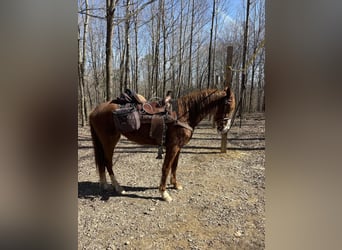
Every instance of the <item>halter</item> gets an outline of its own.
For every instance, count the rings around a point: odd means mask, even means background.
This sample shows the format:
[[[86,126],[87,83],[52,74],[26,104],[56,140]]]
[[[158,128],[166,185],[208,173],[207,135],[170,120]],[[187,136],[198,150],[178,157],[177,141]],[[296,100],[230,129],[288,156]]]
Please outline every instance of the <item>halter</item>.
[[[230,95],[228,97],[228,92],[224,98],[224,107],[222,112],[219,116],[224,118],[216,119],[215,121],[216,123],[221,122],[225,122],[227,121],[226,125],[223,125],[222,123],[223,129],[219,131],[218,132],[222,133],[226,133],[230,130],[232,123],[232,118],[226,117],[225,117],[228,112],[227,108],[229,107],[229,109],[231,104]]]
[[[221,116],[225,116],[227,113],[226,111],[228,104],[230,108],[230,104],[231,106],[230,96],[227,96],[227,94],[224,98],[224,109],[222,114],[224,114]],[[217,119],[216,122],[221,121],[229,120],[231,118],[228,118],[224,117],[226,118]]]

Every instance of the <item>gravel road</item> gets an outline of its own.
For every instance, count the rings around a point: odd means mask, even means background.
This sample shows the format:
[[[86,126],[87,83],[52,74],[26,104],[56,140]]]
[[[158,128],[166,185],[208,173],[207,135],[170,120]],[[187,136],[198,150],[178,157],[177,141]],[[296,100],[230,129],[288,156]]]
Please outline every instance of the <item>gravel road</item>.
[[[264,114],[254,114],[243,117],[241,129],[238,118],[228,135],[228,153],[220,153],[220,136],[207,120],[203,121],[195,130],[192,140],[181,152],[178,167],[177,176],[184,189],[180,191],[168,189],[174,201],[168,203],[161,200],[158,188],[160,180],[162,161],[156,159],[157,148],[137,145],[122,137],[114,152],[114,169],[117,179],[127,192],[121,197],[114,192],[100,193],[89,127],[79,128],[78,137],[78,249],[265,249],[265,123]]]

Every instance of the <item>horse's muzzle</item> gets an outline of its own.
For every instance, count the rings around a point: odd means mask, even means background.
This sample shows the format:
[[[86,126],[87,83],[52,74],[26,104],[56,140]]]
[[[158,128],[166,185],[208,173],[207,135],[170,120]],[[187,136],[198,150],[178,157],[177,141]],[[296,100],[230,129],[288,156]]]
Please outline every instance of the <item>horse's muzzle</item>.
[[[223,125],[218,127],[217,130],[218,133],[223,134],[227,133],[231,127],[231,119],[229,118],[225,118],[222,120],[227,121],[225,126],[223,128]]]

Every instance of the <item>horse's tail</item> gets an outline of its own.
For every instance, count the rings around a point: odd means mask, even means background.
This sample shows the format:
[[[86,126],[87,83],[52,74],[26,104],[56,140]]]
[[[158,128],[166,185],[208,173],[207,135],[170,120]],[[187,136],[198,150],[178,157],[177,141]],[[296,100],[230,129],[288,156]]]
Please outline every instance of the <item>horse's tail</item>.
[[[104,167],[105,165],[106,159],[105,161],[105,156],[102,144],[93,126],[90,121],[91,135],[94,149],[95,161],[97,169],[101,166]]]

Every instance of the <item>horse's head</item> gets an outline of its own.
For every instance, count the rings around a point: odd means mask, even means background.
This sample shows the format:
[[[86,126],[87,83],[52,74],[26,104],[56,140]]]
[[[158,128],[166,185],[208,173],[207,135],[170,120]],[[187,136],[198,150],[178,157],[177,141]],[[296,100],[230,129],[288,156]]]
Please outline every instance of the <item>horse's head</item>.
[[[227,133],[231,126],[232,117],[235,110],[235,98],[234,94],[228,86],[225,90],[225,95],[221,100],[217,108],[216,114],[215,115],[215,119],[217,126],[217,131],[222,134]]]

